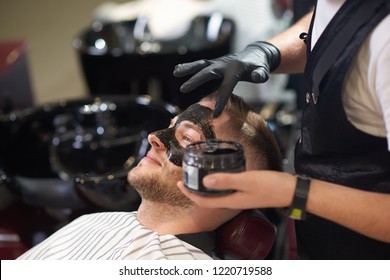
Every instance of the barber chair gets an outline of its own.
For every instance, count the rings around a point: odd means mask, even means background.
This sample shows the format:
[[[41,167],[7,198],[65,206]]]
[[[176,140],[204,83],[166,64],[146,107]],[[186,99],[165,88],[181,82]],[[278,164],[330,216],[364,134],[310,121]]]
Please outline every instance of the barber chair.
[[[14,260],[27,250],[27,247],[22,243],[20,238],[18,234],[13,231],[8,229],[0,228],[0,260]]]
[[[220,227],[216,232],[216,248],[215,252],[217,257],[221,259],[250,260],[255,260],[266,259],[273,247],[276,235],[276,228],[266,217],[261,211],[256,209],[257,210],[247,210],[242,212],[237,216]]]
[[[28,247],[35,245],[35,235],[48,235],[80,215],[100,211],[124,211],[137,209],[140,202],[139,194],[127,183],[127,172],[146,154],[149,144],[147,140],[148,133],[167,127],[172,119],[178,112],[178,108],[170,104],[155,100],[148,96],[111,96],[72,100],[14,111],[8,114],[0,115],[0,229],[11,228],[17,233]]]
[[[234,218],[221,226],[217,229],[216,234],[215,254],[217,259],[230,260],[251,260],[274,259],[296,259],[296,245],[294,225],[291,220],[286,220],[287,234],[278,235],[279,228],[272,223],[260,209],[251,209],[242,212]],[[283,238],[284,246],[280,247],[278,243],[279,238]]]
[[[74,41],[74,46],[78,53],[83,73],[91,95],[122,94],[148,94],[183,109],[198,101],[201,95],[217,88],[212,85],[208,85],[209,88],[201,88],[190,94],[182,94],[179,89],[187,78],[175,78],[172,73],[176,64],[202,59],[218,57],[230,52],[234,33],[234,24],[232,20],[225,18],[218,13],[207,16],[199,16],[193,19],[190,27],[186,34],[178,38],[169,40],[155,39],[148,28],[147,18],[142,17],[132,20],[109,23],[94,22],[91,27],[81,33]]]

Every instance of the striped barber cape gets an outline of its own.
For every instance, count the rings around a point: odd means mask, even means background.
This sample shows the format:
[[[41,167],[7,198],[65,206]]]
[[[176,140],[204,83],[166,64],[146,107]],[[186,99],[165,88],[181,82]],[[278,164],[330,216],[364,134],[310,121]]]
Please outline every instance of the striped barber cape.
[[[33,247],[18,258],[18,260],[131,260],[135,260],[139,259],[146,260],[177,260],[181,259],[192,260],[196,260],[213,259],[201,250],[179,239],[173,235],[161,235],[147,228],[140,224],[136,217],[136,212],[105,212],[103,213],[95,213],[81,216],[54,233],[45,240]]]

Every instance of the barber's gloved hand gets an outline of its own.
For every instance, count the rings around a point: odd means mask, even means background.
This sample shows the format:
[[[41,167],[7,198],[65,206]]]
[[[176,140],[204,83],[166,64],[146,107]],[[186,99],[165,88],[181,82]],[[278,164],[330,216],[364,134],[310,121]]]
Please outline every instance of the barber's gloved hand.
[[[182,77],[187,75],[194,74],[191,78],[182,85],[180,89],[183,93],[188,93],[206,82],[217,79],[223,79],[222,83],[218,91],[218,97],[216,107],[214,111],[214,117],[219,116],[224,108],[234,88],[239,81],[245,81],[257,83],[263,83],[267,81],[271,72],[279,66],[281,56],[279,50],[273,45],[267,42],[259,41],[249,45],[242,51],[235,53],[226,55],[216,59],[208,60],[201,60],[177,65],[174,70],[173,75],[177,77]]]

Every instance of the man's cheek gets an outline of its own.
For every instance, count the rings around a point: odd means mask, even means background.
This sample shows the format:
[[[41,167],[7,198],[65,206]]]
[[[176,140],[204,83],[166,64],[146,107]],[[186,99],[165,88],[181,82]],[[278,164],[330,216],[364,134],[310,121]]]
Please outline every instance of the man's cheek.
[[[183,158],[184,150],[181,146],[171,145],[171,149],[169,150],[167,150],[167,154],[168,160],[177,166],[182,167],[182,162]],[[178,145],[178,143],[176,144]]]

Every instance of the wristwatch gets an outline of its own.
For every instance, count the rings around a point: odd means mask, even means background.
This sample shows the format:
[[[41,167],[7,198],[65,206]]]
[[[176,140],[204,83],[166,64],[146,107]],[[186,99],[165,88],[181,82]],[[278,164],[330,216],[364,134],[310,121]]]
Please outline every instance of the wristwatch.
[[[310,188],[311,179],[305,176],[302,176],[298,175],[297,178],[295,191],[293,200],[290,206],[290,207],[285,210],[286,215],[293,219],[298,220],[305,220],[307,216],[306,210],[306,206],[308,197],[308,195]]]

